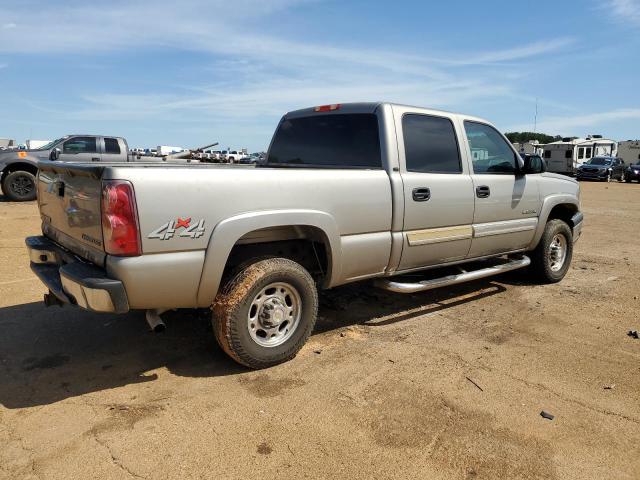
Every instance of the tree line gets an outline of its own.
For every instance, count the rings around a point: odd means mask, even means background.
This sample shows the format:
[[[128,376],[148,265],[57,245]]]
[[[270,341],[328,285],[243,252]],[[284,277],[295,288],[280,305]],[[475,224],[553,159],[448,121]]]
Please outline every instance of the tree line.
[[[558,135],[554,136],[549,135],[541,133],[527,132],[509,132],[504,135],[513,143],[525,143],[532,140],[536,140],[540,143],[544,144],[549,143],[556,141],[562,140],[562,137]]]

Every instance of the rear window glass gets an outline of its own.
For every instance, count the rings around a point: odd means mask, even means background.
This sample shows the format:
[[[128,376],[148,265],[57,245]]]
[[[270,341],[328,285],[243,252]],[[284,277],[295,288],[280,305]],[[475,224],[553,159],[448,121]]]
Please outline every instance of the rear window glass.
[[[282,164],[299,166],[381,168],[381,156],[377,117],[373,114],[331,114],[289,119],[282,121],[276,133],[267,160],[267,164]]]
[[[105,146],[105,153],[110,154],[120,154],[121,152],[119,145],[118,140],[113,138],[104,138]]]

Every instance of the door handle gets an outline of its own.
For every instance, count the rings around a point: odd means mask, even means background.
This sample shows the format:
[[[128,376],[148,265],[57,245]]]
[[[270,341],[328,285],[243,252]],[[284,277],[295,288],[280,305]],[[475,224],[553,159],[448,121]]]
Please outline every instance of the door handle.
[[[490,196],[490,190],[489,186],[480,186],[476,187],[476,196],[479,198],[486,198]]]
[[[430,199],[431,195],[430,189],[425,187],[419,187],[421,188],[417,188],[413,189],[412,194],[413,200],[417,202],[422,202],[427,201]]]
[[[91,160],[95,162],[98,161],[100,161],[100,158],[98,157],[92,157]]]

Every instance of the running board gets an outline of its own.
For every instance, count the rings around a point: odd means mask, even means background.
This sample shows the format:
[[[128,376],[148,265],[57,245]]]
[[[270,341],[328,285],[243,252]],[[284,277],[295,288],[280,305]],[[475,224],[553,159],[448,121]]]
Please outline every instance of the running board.
[[[374,283],[376,287],[390,291],[400,293],[414,293],[467,282],[499,274],[530,266],[531,261],[529,257],[523,255],[519,258],[511,259],[505,263],[469,272],[463,271],[462,273],[413,283],[405,282],[400,282],[387,279],[377,279]]]

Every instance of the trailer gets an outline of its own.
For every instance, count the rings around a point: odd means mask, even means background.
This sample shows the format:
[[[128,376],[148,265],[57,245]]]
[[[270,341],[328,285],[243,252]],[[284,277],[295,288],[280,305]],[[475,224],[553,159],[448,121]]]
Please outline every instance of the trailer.
[[[547,166],[547,171],[570,175],[574,175],[580,165],[594,157],[599,156],[617,156],[618,145],[616,140],[606,139],[599,135],[590,135],[585,138],[564,138],[560,141],[554,142],[544,145],[544,156]]]
[[[622,158],[626,165],[635,165],[640,164],[640,140],[626,140],[628,141],[623,141],[618,144],[618,157]]]

